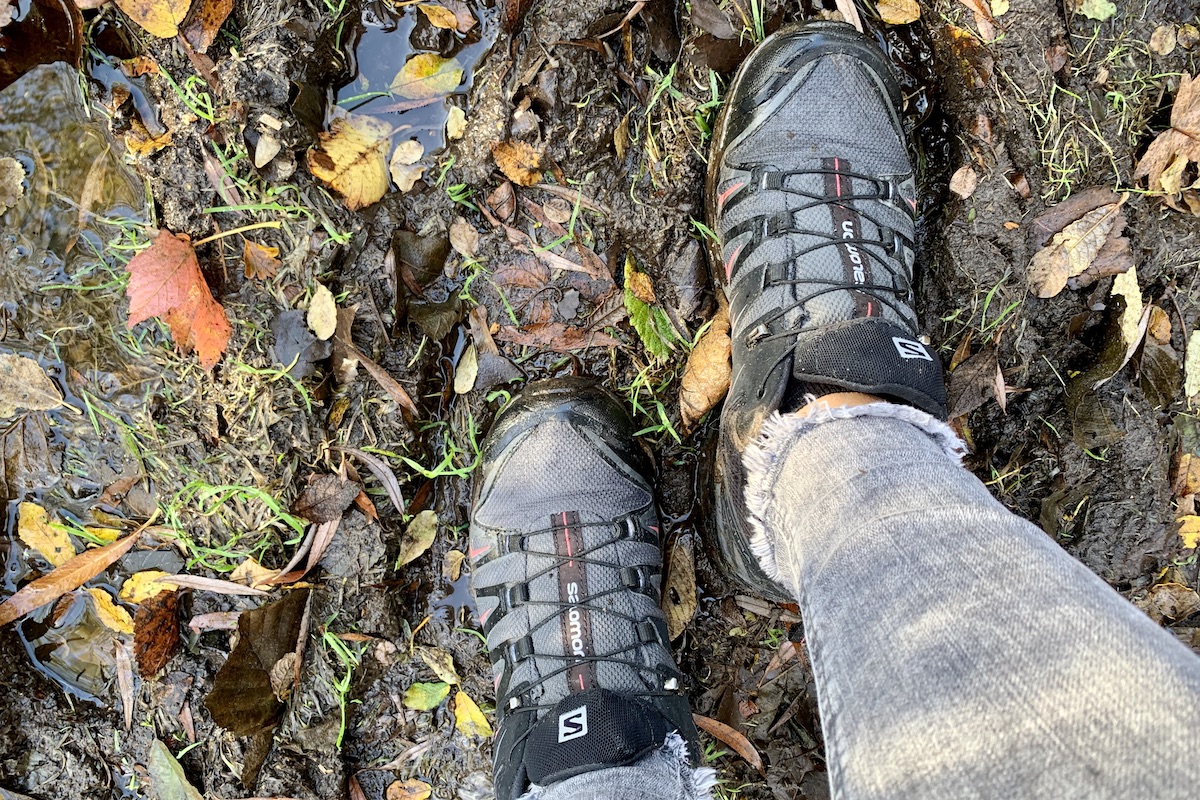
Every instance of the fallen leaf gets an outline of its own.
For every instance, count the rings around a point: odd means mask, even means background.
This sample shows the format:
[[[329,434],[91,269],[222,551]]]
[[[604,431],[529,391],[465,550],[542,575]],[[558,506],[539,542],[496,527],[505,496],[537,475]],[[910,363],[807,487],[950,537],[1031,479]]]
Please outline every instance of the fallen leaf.
[[[1194,515],[1187,515],[1176,520],[1180,524],[1179,532],[1183,545],[1184,549],[1192,549],[1200,546],[1200,516]]]
[[[689,17],[692,24],[716,38],[726,40],[737,38],[737,32],[730,21],[728,14],[720,9],[714,0],[693,0],[690,4],[690,13]]]
[[[422,647],[417,651],[421,659],[435,674],[440,680],[448,684],[457,685],[461,682],[454,666],[451,654],[442,648],[430,647]]]
[[[1167,313],[1158,305],[1154,305],[1150,307],[1150,315],[1147,330],[1148,335],[1155,341],[1160,344],[1169,344],[1172,336],[1170,319]]]
[[[30,411],[38,411],[54,409],[63,404],[62,398],[54,383],[36,361],[26,357],[8,353],[0,353],[0,418],[13,416],[18,408]]]
[[[116,632],[130,635],[134,634],[133,619],[127,610],[117,605],[110,593],[100,587],[89,587],[85,589],[92,599],[93,610],[97,619],[106,627]]]
[[[655,358],[660,360],[668,358],[674,350],[674,342],[675,336],[665,312],[660,306],[650,304],[637,295],[635,288],[638,282],[637,275],[641,274],[633,268],[633,258],[630,254],[626,259],[624,300],[630,322],[648,353]]]
[[[68,534],[61,528],[50,525],[46,510],[34,502],[26,501],[18,505],[18,536],[22,543],[36,551],[54,567],[59,567],[77,554]]]
[[[456,692],[454,703],[455,725],[456,729],[465,736],[470,737],[476,736],[487,738],[493,736],[493,729],[475,701],[471,698],[461,688]]]
[[[949,183],[949,187],[951,191],[963,199],[967,199],[973,194],[977,187],[979,182],[979,176],[970,165],[965,165],[957,170],[952,176]]]
[[[130,129],[125,133],[124,140],[127,148],[137,155],[147,156],[160,151],[173,144],[173,136],[170,130],[166,130],[158,135],[151,134],[139,117],[135,116],[130,120]]]
[[[261,245],[249,239],[245,239],[243,252],[244,276],[248,279],[267,280],[275,277],[282,262],[278,259],[279,253],[279,248],[272,246]]]
[[[1200,393],[1200,330],[1191,333],[1188,339],[1185,359],[1184,376],[1185,374],[1184,394],[1189,400]]]
[[[1109,19],[1116,13],[1117,9],[1116,5],[1109,0],[1081,0],[1078,4],[1076,12],[1096,21],[1104,21]]]
[[[461,82],[464,72],[460,63],[454,58],[446,58],[433,53],[421,53],[408,59],[391,83],[390,90],[393,94],[410,99],[421,99],[444,96],[455,90]]]
[[[119,596],[123,601],[136,605],[160,593],[174,591],[170,586],[157,582],[159,578],[169,577],[171,575],[161,570],[153,569],[137,572],[125,579],[120,588]]]
[[[184,30],[184,36],[196,52],[205,53],[215,40],[221,27],[229,16],[234,6],[234,0],[198,0],[198,6],[191,15],[191,20]],[[190,4],[193,0],[180,0]]]
[[[236,630],[238,621],[242,612],[235,611],[233,612],[213,612],[197,615],[191,618],[188,623],[189,629],[196,633],[211,630]]]
[[[447,138],[451,140],[461,139],[465,132],[466,126],[466,116],[464,111],[457,106],[452,106],[448,113],[446,127]]]
[[[419,411],[407,391],[379,365],[360,351],[347,339],[335,335],[335,343],[346,350],[349,356],[357,360],[391,397],[403,408],[415,417],[419,416]]]
[[[156,583],[170,587],[187,588],[223,595],[240,596],[266,596],[268,592],[253,587],[245,586],[225,580],[196,575],[176,574],[156,579]]]
[[[280,702],[286,702],[294,689],[296,671],[298,667],[299,657],[296,652],[287,652],[270,668],[269,675],[273,693]]]
[[[455,369],[453,387],[456,394],[468,394],[474,387],[478,376],[479,366],[477,352],[473,341],[465,349]]]
[[[319,144],[308,151],[307,159],[310,172],[342,195],[345,205],[352,211],[371,205],[383,197],[388,187],[387,153],[390,149],[391,126],[387,123],[362,115],[347,115],[333,118],[329,131],[318,133]]]
[[[1144,308],[1141,291],[1138,281],[1136,267],[1132,267],[1125,272],[1115,277],[1111,290],[1111,295],[1123,297],[1126,302],[1121,316],[1120,329],[1122,339],[1127,349],[1136,347],[1145,332],[1146,328],[1140,325],[1143,315]]]
[[[1177,33],[1174,25],[1170,24],[1164,24],[1155,29],[1149,40],[1149,47],[1151,51],[1160,56],[1168,56],[1175,49],[1177,42]]]
[[[592,347],[616,348],[620,346],[621,342],[604,333],[566,325],[562,323],[544,323],[526,326],[523,330],[508,326],[501,326],[494,336],[498,339],[516,344],[548,349],[558,352],[568,352],[578,349]]]
[[[213,689],[204,701],[211,714],[214,722],[238,736],[249,736],[274,728],[282,717],[285,705],[275,696],[270,677],[270,669],[288,653],[295,652],[309,595],[308,589],[290,591],[281,599],[240,615],[238,623],[238,643],[214,678]]]
[[[669,638],[672,642],[681,635],[695,615],[698,605],[692,537],[688,536],[680,536],[676,540],[669,554],[661,599],[661,604],[667,624]]]
[[[150,596],[138,605],[134,618],[134,653],[139,675],[144,679],[148,679],[164,669],[177,650],[179,642],[178,595],[177,591],[166,591]]]
[[[1186,24],[1179,27],[1177,34],[1177,41],[1178,45],[1186,50],[1190,50],[1200,42],[1200,28],[1191,24]]]
[[[491,150],[492,156],[502,173],[512,182],[522,186],[532,186],[541,180],[541,153],[531,145],[524,141],[510,141],[492,143]]]
[[[420,682],[412,684],[405,692],[402,699],[405,707],[418,711],[427,711],[436,708],[448,695],[450,691],[450,684],[443,682],[425,683]]]
[[[989,43],[997,39],[998,33],[990,8],[981,0],[959,0],[960,4],[972,11],[980,37],[985,43]]]
[[[1165,581],[1152,586],[1145,596],[1131,598],[1132,602],[1158,624],[1183,619],[1200,610],[1200,595],[1188,586],[1174,581]]]
[[[319,340],[324,341],[328,340],[335,334],[337,321],[337,307],[332,293],[324,284],[318,283],[309,305],[306,320],[310,329]]]
[[[991,0],[990,7],[992,15],[997,18],[1007,14],[1010,9],[1010,0]]]
[[[1185,74],[1181,78],[1170,116],[1171,127],[1157,136],[1140,161],[1134,173],[1134,179],[1146,178],[1148,191],[1165,194],[1164,200],[1173,208],[1180,211],[1179,200],[1183,199],[1190,209],[1200,209],[1200,197],[1195,188],[1182,186],[1179,178],[1188,163],[1200,163],[1200,77],[1190,77]]]
[[[432,793],[432,785],[416,779],[410,779],[403,781],[396,781],[389,785],[386,792],[386,800],[428,800]]]
[[[466,258],[472,258],[476,255],[480,242],[480,233],[464,218],[456,215],[449,228],[449,241],[454,250]]]
[[[430,3],[421,3],[417,7],[428,19],[431,25],[437,28],[453,30],[457,30],[458,25],[458,21],[453,11],[439,5]]]
[[[26,175],[22,163],[11,157],[0,157],[0,215],[16,205],[24,195],[24,182]]]
[[[459,580],[463,564],[466,559],[466,554],[459,550],[454,549],[447,552],[444,557],[443,566],[443,576],[451,582]]]
[[[105,182],[107,176],[110,153],[110,148],[107,144],[104,149],[97,155],[89,169],[82,188],[79,201],[75,231],[65,247],[66,253],[72,250],[80,234],[92,218],[92,209],[102,198]],[[0,214],[3,210],[3,199],[0,199]]]
[[[1068,278],[1081,274],[1089,267],[1104,245],[1121,215],[1121,202],[1105,205],[1090,211],[1055,235],[1050,244],[1035,254],[1027,274],[1030,291],[1042,298],[1054,297],[1065,288]]]
[[[408,139],[400,143],[393,152],[389,164],[389,172],[393,181],[401,191],[410,191],[415,183],[423,174],[425,167],[417,163],[422,157],[424,153],[423,145],[417,139]]]
[[[409,523],[401,539],[399,555],[396,562],[396,568],[411,562],[423,554],[432,544],[436,534],[438,523],[437,514],[431,510],[424,510],[417,514]]]
[[[996,396],[995,387],[996,376],[999,366],[995,348],[989,345],[977,353],[959,364],[950,375],[947,396],[948,419],[954,419],[969,414]]]
[[[181,766],[164,743],[156,738],[151,745],[147,766],[150,786],[158,800],[203,800],[203,796],[188,782]]]
[[[915,22],[920,16],[920,7],[917,0],[877,0],[877,10],[882,21],[890,25],[901,25]]]
[[[330,449],[352,455],[361,462],[380,481],[398,513],[404,514],[405,504],[397,478],[392,470],[380,459],[354,447],[338,445],[332,445]]]
[[[131,657],[128,642],[121,639],[114,639],[114,659],[116,670],[118,686],[126,731],[131,730],[134,705],[134,690]],[[0,800],[6,800],[1,793]]]
[[[145,525],[118,542],[81,553],[47,574],[23,586],[0,605],[0,627],[42,606],[55,601],[98,575],[123,556],[139,538]]]
[[[704,716],[693,714],[693,719],[697,727],[714,737],[732,749],[752,766],[761,772],[765,771],[761,757],[756,749],[746,737],[731,727],[717,720]]]
[[[657,302],[657,297],[655,293],[652,280],[649,275],[643,272],[634,270],[627,270],[626,275],[626,288],[630,291],[640,300],[644,303],[649,304]]]
[[[316,523],[325,523],[341,517],[362,488],[358,482],[347,480],[339,475],[324,473],[315,475],[309,480],[308,484],[292,504],[291,511],[295,515]]]
[[[174,38],[179,32],[179,26],[188,14],[192,0],[116,0],[117,6],[135,23],[153,36],[165,39]]]
[[[246,557],[229,575],[228,579],[232,582],[254,587],[262,587],[268,585],[273,579],[279,575],[278,571],[262,566],[254,557]]]
[[[732,377],[730,327],[727,308],[723,305],[719,310],[693,350],[689,353],[680,387],[680,411],[682,426],[685,433],[690,432],[695,426],[727,393]]]
[[[225,350],[232,331],[223,307],[214,299],[205,281],[189,237],[161,229],[149,248],[136,254],[125,267],[130,277],[126,290],[130,303],[127,326],[131,329],[144,320],[157,316],[165,320],[177,346],[185,353],[195,350],[203,367],[210,371]]]

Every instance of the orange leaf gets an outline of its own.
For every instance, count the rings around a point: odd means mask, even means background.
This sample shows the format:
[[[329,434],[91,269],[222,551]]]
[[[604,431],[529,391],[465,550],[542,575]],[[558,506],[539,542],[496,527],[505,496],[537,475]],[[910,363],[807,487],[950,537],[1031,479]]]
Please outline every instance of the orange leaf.
[[[195,350],[204,369],[212,369],[225,349],[232,330],[224,310],[213,297],[205,281],[189,238],[163,229],[158,234],[151,246],[134,257],[125,268],[130,275],[127,293],[130,299],[128,328],[154,316],[161,317],[167,324],[178,347],[185,353]]]
[[[204,54],[214,41],[221,27],[230,14],[233,8],[234,0],[200,0],[199,7],[184,32],[184,36],[196,51]]]
[[[534,147],[525,142],[517,141],[508,141],[492,144],[491,149],[494,160],[504,175],[515,183],[524,186],[531,186],[539,181],[541,177],[540,163],[541,155]]]
[[[280,248],[262,245],[245,238],[243,256],[245,277],[265,280],[272,278],[276,275],[281,262],[278,258]]]
[[[693,719],[697,727],[713,736],[731,748],[750,764],[761,772],[765,772],[761,757],[755,748],[745,736],[731,727],[717,720],[693,713]]]
[[[49,573],[24,586],[0,605],[0,627],[49,603],[78,588],[99,574],[125,554],[141,535],[143,528],[122,539],[109,545],[82,553],[72,558]]]

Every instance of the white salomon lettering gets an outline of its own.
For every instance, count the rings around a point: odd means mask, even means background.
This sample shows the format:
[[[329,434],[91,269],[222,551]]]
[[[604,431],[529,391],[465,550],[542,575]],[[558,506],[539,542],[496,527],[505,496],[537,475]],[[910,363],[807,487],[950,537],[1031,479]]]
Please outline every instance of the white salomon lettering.
[[[582,630],[581,615],[577,606],[572,606],[568,611],[568,630],[572,653],[577,656],[583,657],[586,653],[582,639]],[[572,582],[567,585],[568,602],[577,604],[579,600],[578,583]]]
[[[866,282],[866,278],[861,255],[856,247],[848,243],[844,243],[847,254],[853,266],[853,277],[856,284],[863,284]],[[845,220],[842,224],[842,233],[843,239],[852,239],[856,238],[856,233],[853,220]]]

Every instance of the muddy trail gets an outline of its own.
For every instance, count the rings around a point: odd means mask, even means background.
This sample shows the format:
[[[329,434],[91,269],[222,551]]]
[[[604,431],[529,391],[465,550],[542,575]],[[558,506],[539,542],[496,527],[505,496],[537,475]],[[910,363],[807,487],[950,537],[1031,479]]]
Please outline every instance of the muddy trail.
[[[56,590],[0,629],[0,796],[44,798],[192,797],[233,798],[490,798],[492,678],[470,595],[466,537],[471,477],[489,421],[525,382],[546,376],[593,375],[627,403],[657,461],[667,535],[664,604],[695,712],[733,730],[702,738],[724,798],[821,798],[829,795],[815,693],[797,608],[751,598],[714,570],[704,543],[707,457],[726,350],[703,344],[722,329],[705,259],[702,188],[709,136],[727,79],[754,43],[786,23],[841,14],[815,0],[406,2],[199,0],[73,5],[0,2],[0,487],[6,504],[4,598],[42,578]],[[997,495],[1188,644],[1200,650],[1198,578],[1200,427],[1189,398],[1200,390],[1198,169],[1171,136],[1200,116],[1198,16],[1194,3],[1019,0],[865,3],[857,9],[901,74],[920,187],[919,293],[924,332],[950,368],[951,421],[971,448],[967,464]],[[86,562],[91,568],[68,582],[61,571]]]

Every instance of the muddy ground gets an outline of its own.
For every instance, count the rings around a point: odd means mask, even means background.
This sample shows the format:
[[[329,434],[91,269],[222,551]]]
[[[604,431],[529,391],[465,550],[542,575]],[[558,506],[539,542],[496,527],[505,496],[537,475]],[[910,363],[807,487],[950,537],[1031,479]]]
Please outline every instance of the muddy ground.
[[[241,780],[257,744],[216,727],[204,701],[232,647],[229,631],[187,632],[194,615],[255,608],[262,600],[193,591],[182,594],[183,646],[158,676],[136,681],[131,728],[126,728],[109,635],[89,618],[29,618],[0,631],[0,788],[40,798],[150,797],[147,757],[155,737],[177,754],[189,781],[208,797],[348,798],[352,780],[373,800],[398,778],[428,781],[437,797],[490,797],[488,741],[457,732],[450,704],[413,712],[400,699],[411,683],[435,678],[413,647],[448,650],[467,693],[491,708],[489,670],[462,575],[451,581],[453,551],[463,551],[476,444],[497,409],[526,379],[571,374],[595,375],[629,402],[658,458],[672,554],[694,549],[699,611],[675,643],[697,712],[736,727],[763,753],[765,775],[706,737],[726,798],[819,798],[828,796],[814,689],[795,610],[749,599],[712,569],[701,540],[707,424],[684,434],[677,399],[686,346],[716,309],[694,220],[701,219],[706,134],[721,86],[755,38],[755,17],[723,2],[739,35],[720,40],[693,23],[685,3],[650,2],[623,25],[628,3],[469,3],[480,25],[465,35],[431,29],[414,7],[240,0],[208,53],[215,67],[209,85],[175,42],[144,35],[111,5],[87,14],[89,49],[82,82],[68,66],[40,67],[0,94],[0,155],[14,155],[28,172],[26,198],[3,218],[0,350],[38,358],[73,406],[5,423],[4,487],[11,534],[20,501],[35,500],[69,522],[130,528],[159,509],[165,531],[101,579],[109,587],[148,567],[220,578],[249,555],[278,570],[292,557],[299,535],[255,495],[215,501],[207,487],[252,487],[288,507],[313,473],[334,472],[343,460],[330,443],[371,450],[396,473],[407,507],[402,517],[373,476],[357,464],[380,519],[349,509],[317,572],[301,678],[255,782]],[[943,0],[922,4],[922,21],[878,34],[905,77],[906,113],[921,163],[921,310],[927,335],[951,364],[956,423],[972,447],[969,464],[995,495],[1198,649],[1200,617],[1155,605],[1156,585],[1197,586],[1196,559],[1177,534],[1174,460],[1198,443],[1181,376],[1187,334],[1199,325],[1200,224],[1139,190],[1132,170],[1167,116],[1181,73],[1196,74],[1200,45],[1159,54],[1148,45],[1159,26],[1197,24],[1195,4],[1179,0],[1119,4],[1115,17],[1098,23],[1049,0],[1013,0],[987,44],[966,4]],[[1114,304],[1106,301],[1112,278],[1041,301],[1026,291],[1033,219],[1050,206],[1094,186],[1131,192],[1123,208],[1144,301],[1164,310],[1171,327],[1152,364],[1143,350],[1094,392],[1068,388],[1110,359]],[[464,83],[443,103],[392,119],[410,125],[426,151],[422,180],[354,213],[309,174],[304,157],[330,119],[330,102],[373,90],[416,51],[462,56]],[[221,363],[208,374],[151,322],[127,332],[123,264],[157,226],[200,239],[262,222],[256,241],[280,248],[281,270],[268,280],[243,277],[241,239],[229,235],[197,248],[206,279],[232,320],[233,336]],[[280,312],[306,308],[318,280],[355,312],[351,340],[414,398],[415,415],[365,372],[338,376],[327,352],[306,355],[307,377],[282,374]],[[653,359],[624,315],[625,264],[650,275],[658,305],[679,337],[669,358]],[[495,167],[493,143],[521,140],[545,152],[539,185],[513,188]],[[438,513],[438,535],[428,553],[395,568],[407,517],[426,508]],[[46,567],[10,536],[1,540],[9,591]],[[831,13],[807,2],[759,5],[762,34],[799,18]],[[336,684],[346,670],[324,635],[339,633],[357,659],[346,694],[344,740]],[[474,259],[460,258],[445,242],[456,216],[482,234]],[[87,178],[98,158],[111,158],[94,215],[78,214]],[[178,87],[156,74],[121,78],[118,62],[148,54]],[[966,200],[948,190],[950,175],[970,164],[980,181]],[[966,364],[1002,369],[1004,408]],[[616,336],[616,347],[565,348],[569,331]],[[257,170],[249,157],[263,134],[279,138],[280,153]],[[171,144],[143,155],[127,145],[138,125]],[[448,142],[443,127],[449,104],[466,110],[464,137]],[[544,248],[602,271],[551,270],[537,249]],[[466,392],[452,387],[470,347],[479,373]],[[798,646],[782,670],[767,668],[789,641]],[[198,95],[213,99],[212,122],[196,116]],[[104,491],[129,476],[119,496]]]

